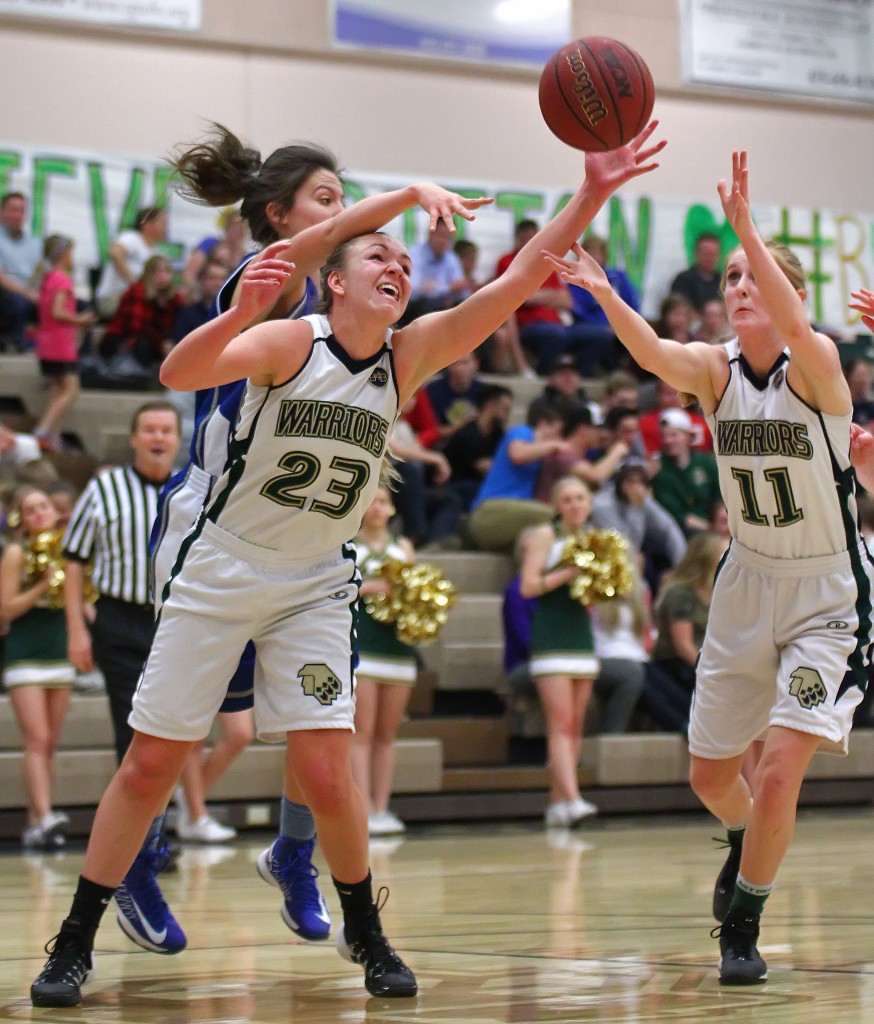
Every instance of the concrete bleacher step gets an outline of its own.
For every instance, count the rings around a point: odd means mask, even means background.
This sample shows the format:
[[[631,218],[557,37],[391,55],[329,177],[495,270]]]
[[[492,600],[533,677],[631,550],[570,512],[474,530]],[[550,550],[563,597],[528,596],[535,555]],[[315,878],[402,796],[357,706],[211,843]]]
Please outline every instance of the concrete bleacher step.
[[[500,694],[509,693],[510,688],[503,665],[504,645],[501,639],[462,643],[442,642],[437,645],[420,649],[420,653],[427,668],[437,676],[436,690],[490,690]]]
[[[438,644],[443,643],[461,644],[466,642],[499,641],[503,641],[502,608],[502,596],[490,593],[474,594],[462,593],[451,610],[439,637]]]
[[[511,560],[508,556],[483,552],[462,551],[458,552],[422,552],[418,557],[420,561],[437,566],[456,587],[459,595],[490,594],[501,594],[512,577],[515,571]],[[458,616],[457,604],[450,613],[450,619]]]
[[[444,766],[506,765],[509,755],[509,717],[505,715],[496,717],[476,716],[445,716],[408,720],[401,725],[398,735],[399,739],[422,738],[438,739],[442,747]]]

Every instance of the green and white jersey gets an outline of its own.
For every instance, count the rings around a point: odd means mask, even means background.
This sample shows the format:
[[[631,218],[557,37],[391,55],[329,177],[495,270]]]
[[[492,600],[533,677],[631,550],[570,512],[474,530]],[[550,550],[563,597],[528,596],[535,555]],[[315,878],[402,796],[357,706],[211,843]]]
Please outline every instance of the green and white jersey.
[[[786,381],[790,355],[786,349],[763,378],[757,378],[741,352],[736,338],[727,344],[730,379],[715,411],[706,417],[712,433],[722,493],[727,509],[731,536],[749,550],[776,559],[808,558],[844,552],[859,545],[854,479],[849,457],[851,413],[834,417],[810,406],[793,391]]]
[[[356,538],[354,544],[356,551],[356,560],[362,579],[373,579],[379,576],[383,564],[391,559],[406,564],[409,559],[404,548],[394,536],[390,535],[386,544],[380,550],[372,549],[362,538]]]
[[[294,377],[283,384],[260,388],[248,383],[229,448],[229,463],[207,506],[206,517],[227,532],[260,547],[300,554],[301,560],[334,553],[357,534],[363,514],[373,499],[389,434],[399,408],[389,329],[383,346],[375,355],[361,361],[351,357],[333,336],[327,317],[315,315],[302,318],[313,329],[313,345],[307,361]]]

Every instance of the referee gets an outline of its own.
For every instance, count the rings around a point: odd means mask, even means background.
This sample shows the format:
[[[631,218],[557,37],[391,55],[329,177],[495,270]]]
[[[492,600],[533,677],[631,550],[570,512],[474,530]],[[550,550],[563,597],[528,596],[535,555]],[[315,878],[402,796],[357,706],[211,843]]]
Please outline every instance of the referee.
[[[65,593],[69,659],[79,672],[90,672],[96,662],[105,679],[114,733],[117,758],[120,764],[133,735],[127,721],[136,687],[150,648],[154,627],[154,614],[149,585],[149,535],[156,513],[158,494],[171,473],[179,447],[180,425],[178,410],[166,400],[154,400],[141,405],[132,418],[130,440],[133,457],[130,465],[103,470],[92,478],[76,504],[64,538],[64,552],[67,562]],[[92,581],[99,593],[94,621],[88,626],[84,596],[84,564],[93,559]]]

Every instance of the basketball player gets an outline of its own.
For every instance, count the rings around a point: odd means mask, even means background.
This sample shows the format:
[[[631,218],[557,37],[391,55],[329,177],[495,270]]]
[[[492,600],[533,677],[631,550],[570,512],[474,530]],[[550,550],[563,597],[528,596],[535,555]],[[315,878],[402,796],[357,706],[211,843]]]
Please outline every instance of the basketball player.
[[[303,144],[281,147],[264,160],[225,128],[215,125],[211,137],[177,154],[175,165],[184,183],[182,193],[193,201],[222,206],[242,199],[241,214],[256,244],[266,246],[280,238],[292,239],[309,227],[305,246],[297,249],[297,266],[273,306],[261,318],[292,318],[312,314],[317,290],[312,278],[335,245],[363,231],[375,230],[409,208],[420,204],[429,215],[432,228],[441,218],[454,231],[453,214],[472,220],[472,211],[491,200],[465,199],[428,182],[365,199],[344,210],[342,185],[335,157],[322,148]],[[162,494],[152,538],[152,577],[157,611],[182,541],[191,528],[212,485],[226,467],[230,431],[237,417],[246,381],[237,381],[198,391],[195,409],[195,428],[188,465],[169,481]],[[280,816],[280,837],[258,858],[259,875],[283,891],[282,919],[299,937],[320,941],[330,935],[330,915],[318,888],[312,859],[315,843],[315,823],[292,777],[285,784]],[[254,647],[249,643],[232,677],[219,718],[226,741],[210,754],[212,779],[248,741],[246,728],[229,716],[252,708]],[[118,904],[126,934],[143,947],[158,952],[172,951],[154,940],[169,924],[168,936],[179,931],[154,881],[155,899],[142,903]],[[246,258],[223,285],[216,301],[216,313],[225,312],[235,304],[241,277],[247,263],[260,257],[257,251]],[[203,794],[200,745],[193,750],[183,772],[183,780]],[[204,835],[214,841],[230,836]],[[223,754],[225,765],[214,765]],[[149,835],[158,835],[157,822]]]
[[[811,329],[804,307],[804,276],[798,259],[786,248],[762,240],[749,213],[746,152],[734,153],[732,183],[717,186],[726,216],[742,245],[728,257],[724,274],[725,301],[735,339],[722,346],[665,341],[615,295],[600,268],[577,247],[578,264],[550,256],[565,280],[585,287],[599,300],[621,341],[640,365],[700,402],[713,434],[732,541],[717,576],[706,636],[699,662],[689,735],[692,787],[701,800],[727,827],[732,848],[717,885],[713,910],[722,921],[719,931],[722,985],[764,983],[768,970],[757,949],[760,917],[794,830],[798,794],[807,767],[817,748],[845,754],[854,710],[862,698],[871,633],[871,568],[857,526],[854,477],[849,458],[851,403],[834,342]],[[762,734],[765,742],[751,789],[741,773],[745,750]]]
[[[368,868],[367,818],[361,796],[352,781],[349,755],[354,708],[352,643],[358,579],[350,544],[374,495],[390,429],[399,409],[429,377],[481,344],[548,276],[541,248],[565,252],[618,186],[658,166],[651,161],[666,143],[648,145],[655,121],[634,142],[615,151],[586,155],[586,179],[564,209],[520,252],[507,273],[450,310],[427,315],[392,333],[410,298],[410,260],[403,246],[387,235],[367,234],[337,248],[322,268],[323,316],[251,325],[272,308],[297,269],[284,261],[307,251],[313,229],[267,248],[261,260],[246,269],[236,307],[182,339],[162,366],[162,382],[183,391],[249,379],[225,470],[180,552],[165,593],[156,636],[130,719],[136,735],[126,758],[101,800],[72,908],[30,993],[34,1005],[77,1005],[92,965],[93,940],[105,905],[133,859],[154,815],[163,807],[192,743],[203,738],[226,693],[226,681],[250,637],[256,644],[255,717],[260,738],[286,741],[286,776],[295,776],[314,815],[345,918],[336,940],[340,954],[364,967],[366,989],[375,996],[412,996],[418,991],[415,978],[384,937]]]

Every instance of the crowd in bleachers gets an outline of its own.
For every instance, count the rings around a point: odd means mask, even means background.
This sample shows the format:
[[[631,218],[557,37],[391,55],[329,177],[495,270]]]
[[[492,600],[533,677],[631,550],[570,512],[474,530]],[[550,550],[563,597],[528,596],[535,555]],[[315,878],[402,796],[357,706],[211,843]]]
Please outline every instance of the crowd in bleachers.
[[[466,549],[504,552],[517,558],[521,573],[505,594],[507,670],[522,688],[526,685],[531,623],[537,599],[524,584],[527,538],[545,524],[556,522],[556,488],[569,477],[581,482],[590,501],[589,526],[624,534],[635,559],[636,587],[627,600],[592,611],[594,653],[601,665],[592,678],[602,732],[622,732],[644,721],[670,731],[685,732],[715,565],[726,546],[727,530],[710,433],[700,410],[684,407],[676,391],[641,371],[618,342],[599,306],[586,291],[565,284],[552,272],[537,293],[474,354],[460,359],[419,391],[405,406],[388,446],[397,461],[396,528],[422,551]],[[81,386],[159,389],[157,368],[176,342],[206,321],[223,281],[252,247],[245,223],[232,207],[219,215],[219,233],[196,244],[183,266],[174,266],[162,250],[168,223],[164,210],[146,207],[115,240],[90,296],[78,294],[73,284],[75,240],[56,235],[36,240],[26,230],[28,198],[14,191],[0,199],[0,351],[33,354],[48,391],[46,406],[36,423],[0,426],[0,479],[3,485],[3,528],[10,534],[23,485],[40,485],[69,512],[70,486],[60,479],[52,456],[69,448],[63,420],[73,403],[89,401]],[[517,225],[515,242],[490,274],[477,266],[477,246],[469,240],[455,241],[443,224],[412,252],[412,299],[404,321],[459,303],[491,276],[501,275],[538,226],[527,219]],[[696,245],[694,265],[677,272],[654,325],[662,337],[719,344],[731,335],[720,293],[720,240],[703,234]],[[859,357],[847,365],[856,422],[866,426],[874,417],[871,366]],[[640,308],[636,289],[624,270],[608,266],[608,242],[590,234],[583,246],[604,268],[614,289],[634,308]]]

